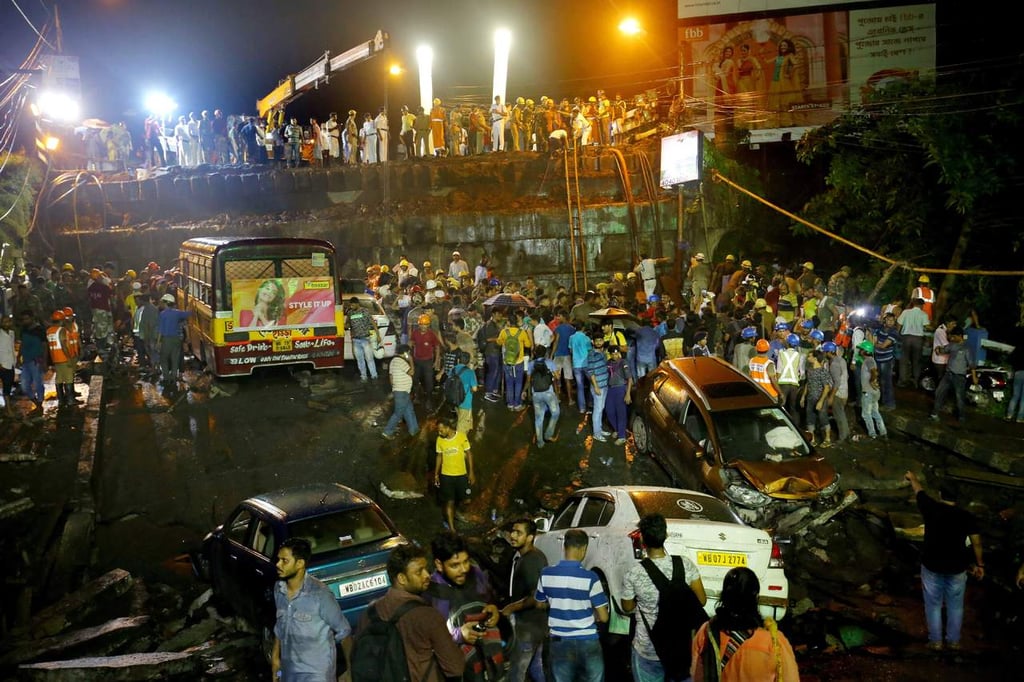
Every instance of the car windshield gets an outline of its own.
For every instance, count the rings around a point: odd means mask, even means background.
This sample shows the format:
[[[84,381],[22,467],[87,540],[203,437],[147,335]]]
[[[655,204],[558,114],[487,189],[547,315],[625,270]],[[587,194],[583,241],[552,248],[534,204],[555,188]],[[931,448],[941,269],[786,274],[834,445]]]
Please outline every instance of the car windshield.
[[[722,452],[722,460],[726,462],[738,460],[753,461],[775,461],[809,455],[809,446],[781,408],[771,407],[715,412],[711,416]]]
[[[336,512],[331,514],[294,521],[288,525],[288,537],[302,537],[309,540],[314,556],[331,552],[339,549],[353,547],[370,543],[391,537],[392,532],[388,525],[375,508],[367,506]]]
[[[689,494],[683,491],[631,491],[630,495],[640,517],[653,513],[659,513],[668,520],[676,519],[710,521],[732,523],[742,523],[732,510],[725,504],[713,498],[701,495]]]

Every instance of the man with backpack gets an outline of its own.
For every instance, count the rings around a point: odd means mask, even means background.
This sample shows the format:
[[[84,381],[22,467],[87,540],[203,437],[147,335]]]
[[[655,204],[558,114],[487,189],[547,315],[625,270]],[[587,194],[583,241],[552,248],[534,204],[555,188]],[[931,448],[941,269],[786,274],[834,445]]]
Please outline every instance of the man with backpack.
[[[534,361],[528,366],[527,373],[528,378],[527,385],[533,402],[535,435],[538,449],[543,449],[546,442],[553,442],[557,439],[555,434],[560,413],[559,400],[554,386],[555,364],[551,359],[547,358],[543,347],[538,347],[534,353]],[[549,421],[545,430],[545,420],[547,416]]]
[[[689,558],[668,555],[664,548],[667,532],[667,524],[663,514],[654,513],[643,516],[638,525],[648,555],[646,559],[632,567],[623,579],[622,608],[626,613],[638,612],[632,651],[632,669],[634,682],[676,682],[690,678],[691,648],[689,644],[694,632],[708,618],[702,607],[706,602],[706,595],[697,566]]]
[[[355,636],[351,668],[353,680],[360,682],[439,682],[460,676],[464,666],[464,655],[449,633],[443,616],[422,598],[430,580],[425,551],[415,543],[397,546],[389,555],[387,566],[390,588],[363,613]],[[466,639],[476,636],[470,624],[463,628]]]
[[[510,313],[507,325],[498,335],[497,342],[502,354],[502,366],[504,371],[506,404],[509,410],[518,412],[527,409],[523,403],[525,375],[525,360],[528,356],[525,350],[532,347],[531,335],[525,330],[520,327],[518,317],[515,313]]]
[[[457,419],[456,430],[460,433],[467,435],[473,429],[472,403],[474,394],[479,388],[475,372],[468,367],[469,355],[464,351],[456,350],[456,362],[445,381],[443,388],[446,401],[457,410]]]

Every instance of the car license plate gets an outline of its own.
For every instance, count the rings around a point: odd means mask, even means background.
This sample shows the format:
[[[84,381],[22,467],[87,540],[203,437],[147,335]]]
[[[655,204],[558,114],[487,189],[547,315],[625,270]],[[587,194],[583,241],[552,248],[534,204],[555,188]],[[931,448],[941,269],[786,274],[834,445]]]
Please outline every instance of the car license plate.
[[[282,338],[273,338],[273,352],[284,352],[291,351],[293,347],[292,339],[287,337]]]
[[[367,577],[344,583],[338,583],[338,597],[341,598],[358,594],[374,590],[389,587],[389,582],[386,572],[380,572]]]
[[[1002,401],[1005,396],[1004,392],[1000,390],[994,390],[992,393],[993,398],[997,401]]]
[[[702,565],[736,567],[747,567],[747,555],[740,553],[717,552],[707,551],[697,551],[698,564]]]

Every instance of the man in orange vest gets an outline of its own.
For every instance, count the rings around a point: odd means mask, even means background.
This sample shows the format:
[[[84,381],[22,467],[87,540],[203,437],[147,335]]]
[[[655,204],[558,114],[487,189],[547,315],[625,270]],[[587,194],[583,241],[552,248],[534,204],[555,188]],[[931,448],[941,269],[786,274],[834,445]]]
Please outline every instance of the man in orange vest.
[[[47,339],[51,363],[55,368],[55,384],[59,406],[75,407],[76,403],[74,384],[75,371],[80,351],[78,347],[78,341],[73,337],[70,328],[74,318],[69,319],[62,310],[53,311],[52,318],[53,323],[47,330]]]
[[[750,377],[774,399],[778,401],[782,393],[778,384],[775,363],[767,356],[771,346],[766,339],[762,338],[757,341],[755,348],[757,355],[749,360]]]
[[[911,300],[916,299],[920,299],[924,301],[921,307],[928,316],[929,320],[934,322],[933,309],[933,305],[935,301],[935,292],[929,287],[930,279],[927,275],[922,274],[918,279],[919,286],[914,289],[911,295]]]

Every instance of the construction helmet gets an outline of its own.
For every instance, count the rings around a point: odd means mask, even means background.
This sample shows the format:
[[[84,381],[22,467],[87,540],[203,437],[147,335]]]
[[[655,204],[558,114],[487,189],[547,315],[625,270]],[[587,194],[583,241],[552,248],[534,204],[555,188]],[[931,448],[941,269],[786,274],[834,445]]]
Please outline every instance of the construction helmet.
[[[147,269],[157,270],[161,269],[160,268],[159,264],[154,261],[152,261],[147,264]]]
[[[805,329],[814,329],[814,323],[812,319],[806,319],[801,322],[801,327]]]
[[[62,271],[69,271],[74,272],[75,268],[73,264],[69,263],[64,263],[62,267]]]
[[[873,353],[875,349],[874,345],[870,340],[865,340],[860,342],[857,346],[858,349],[866,353]]]
[[[752,267],[752,262],[746,259],[741,262],[741,267],[744,269],[751,269]]]
[[[588,102],[595,102],[597,101],[596,97],[592,96],[588,98]]]
[[[773,327],[774,331],[788,331],[790,328],[788,323],[784,320],[780,320],[775,323]]]
[[[130,269],[125,272],[126,276],[132,279],[138,278],[137,277],[137,273],[134,269]]]
[[[695,259],[699,262],[704,262],[706,258],[704,253],[700,252],[699,252],[695,255]]]
[[[517,105],[524,105],[526,102],[525,98],[521,97],[518,97],[516,101]]]
[[[437,288],[437,284],[435,280],[431,279],[426,281],[425,286],[426,286],[426,290],[429,291],[433,290]]]
[[[62,312],[65,317],[72,317],[74,316],[74,312],[72,308],[68,306],[69,307],[64,307],[61,312]]]
[[[747,339],[751,339],[755,338],[757,334],[757,329],[753,326],[749,326],[742,329],[740,334],[742,338]]]
[[[429,315],[425,314],[421,314],[417,319],[417,324],[427,326],[431,324],[431,319]]]
[[[624,280],[624,276],[622,272],[617,272],[616,274],[615,272],[613,278],[617,281],[621,282]]]
[[[725,257],[725,259],[726,261],[733,262],[735,261],[735,256],[731,254],[730,254]]]
[[[424,268],[428,268],[432,267],[432,265],[430,261],[424,261],[423,266]]]
[[[820,349],[825,352],[831,353],[836,351],[838,347],[835,343],[831,341],[827,341],[822,344]]]
[[[175,303],[175,296],[169,293],[166,293],[161,297],[161,301],[168,303]]]
[[[433,100],[433,104],[436,106],[440,105],[441,104],[441,100],[438,98],[434,98]]]
[[[92,280],[98,279],[104,273],[100,269],[96,268],[91,268],[89,275]]]
[[[390,271],[390,270],[389,266],[385,265],[381,265],[380,268],[380,272],[382,273],[386,273]]]
[[[535,103],[533,99],[527,98],[526,103],[529,106],[533,106]]]
[[[630,272],[626,274],[627,279],[636,279],[637,276],[635,272]]]
[[[53,321],[62,321],[66,318],[62,310],[55,310],[51,317]]]
[[[770,347],[769,343],[766,339],[762,338],[756,342],[755,349],[758,353],[764,353],[769,351]]]
[[[819,329],[815,329],[810,332],[809,337],[813,340],[820,343],[824,341],[825,337],[823,332]]]
[[[801,341],[800,337],[794,333],[790,333],[786,339],[788,345],[792,347],[796,347],[800,345]]]
[[[813,271],[814,269],[814,265],[812,262],[808,261],[808,262],[803,263],[802,267],[807,270],[809,271]]]
[[[930,282],[930,278],[926,275],[922,274],[918,279],[918,283],[923,284],[929,284]]]
[[[660,302],[660,298],[657,294],[653,294],[648,297],[647,301],[650,305],[651,304]]]

